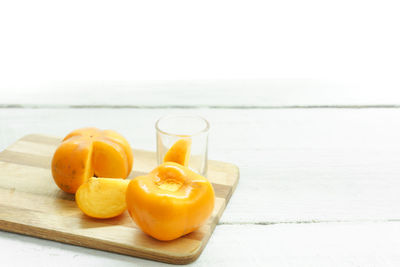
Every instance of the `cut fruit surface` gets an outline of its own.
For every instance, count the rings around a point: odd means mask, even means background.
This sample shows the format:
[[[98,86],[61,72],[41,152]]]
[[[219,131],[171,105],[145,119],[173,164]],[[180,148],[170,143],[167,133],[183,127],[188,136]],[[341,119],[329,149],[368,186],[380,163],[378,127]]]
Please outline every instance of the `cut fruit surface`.
[[[176,142],[173,145],[167,152],[164,158],[163,162],[174,162],[182,165],[186,167],[188,166],[190,157],[191,149],[191,144],[192,142],[190,138],[186,138],[184,139],[180,139]]]
[[[130,181],[129,180],[109,178],[95,178],[91,178],[85,183],[80,186],[76,193],[75,199],[78,206],[85,214],[91,217],[103,219],[115,217],[123,213],[126,209],[126,203],[125,198],[127,187]]]
[[[70,193],[75,193],[79,186],[93,176],[113,178],[126,178],[131,171],[133,163],[133,155],[132,150],[128,142],[123,136],[116,132],[111,130],[101,130],[93,127],[74,130],[65,137],[53,156],[52,163],[52,171],[53,177],[57,185],[64,191]]]
[[[111,130],[103,130],[103,137],[104,139],[108,139],[114,143],[116,143],[120,145],[120,147],[124,150],[128,160],[128,173],[130,173],[133,165],[133,153],[129,143],[128,142],[124,137],[115,131]]]
[[[122,147],[118,144],[113,142],[106,139],[100,139],[96,138],[93,142],[93,157],[92,155],[94,172],[97,177],[104,177],[113,178],[126,177],[128,173],[128,160],[127,156]]]

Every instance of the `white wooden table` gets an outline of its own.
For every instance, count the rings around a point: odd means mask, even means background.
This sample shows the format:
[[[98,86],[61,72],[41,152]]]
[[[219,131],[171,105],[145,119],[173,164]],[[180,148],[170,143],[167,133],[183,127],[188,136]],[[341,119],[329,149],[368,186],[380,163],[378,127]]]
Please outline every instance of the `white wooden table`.
[[[186,113],[203,115],[211,122],[209,158],[234,163],[240,167],[241,177],[237,188],[220,222],[200,258],[191,265],[200,266],[400,266],[400,96],[394,92],[349,90],[345,87],[338,88],[297,81],[232,82],[74,83],[59,85],[55,91],[51,85],[32,91],[11,89],[0,91],[0,150],[4,148],[22,136],[31,133],[44,133],[61,136],[73,129],[89,125],[114,129],[124,134],[135,148],[155,150],[155,122],[161,115]],[[154,266],[163,264],[136,258],[29,237],[0,231],[1,259],[10,266],[114,266]]]

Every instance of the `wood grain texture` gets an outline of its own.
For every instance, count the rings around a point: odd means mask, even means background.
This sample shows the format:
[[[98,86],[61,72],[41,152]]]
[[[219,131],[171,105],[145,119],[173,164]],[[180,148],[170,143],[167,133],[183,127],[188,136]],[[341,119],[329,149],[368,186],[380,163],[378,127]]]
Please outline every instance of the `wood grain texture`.
[[[201,255],[197,260],[187,266],[262,266],[303,267],[395,267],[400,265],[400,241],[398,237],[400,233],[400,222],[349,222],[347,223],[317,223],[262,225],[218,225]],[[0,237],[0,247],[2,247],[3,259],[11,258],[11,266],[25,266],[28,258],[30,266],[51,266],[56,264],[61,267],[70,267],[72,261],[74,265],[91,267],[102,266],[108,266],[129,267],[133,266],[148,267],[159,266],[166,267],[170,265],[128,256],[55,242],[9,233],[3,231]]]
[[[211,124],[209,143],[209,158],[235,163],[240,167],[241,179],[239,188],[230,202],[220,221],[227,224],[240,223],[278,223],[282,222],[400,220],[400,206],[392,204],[400,201],[398,190],[400,186],[400,160],[398,156],[400,145],[398,141],[400,134],[400,109],[321,109],[273,110],[199,109],[195,110],[179,109],[135,109],[12,109],[0,114],[0,121],[5,129],[0,134],[0,146],[5,147],[17,138],[25,135],[28,131],[43,132],[62,137],[72,129],[90,125],[117,130],[127,137],[134,148],[155,151],[154,123],[161,116],[167,114],[198,114],[207,118]],[[23,152],[22,148],[15,146],[14,151]],[[46,153],[35,148],[38,154]]]
[[[400,257],[399,253],[400,247],[400,222],[351,222],[333,223],[326,223],[283,224],[269,225],[219,225],[213,235],[202,256],[198,261],[200,266],[273,266],[314,267],[389,267],[400,266]]]
[[[168,242],[162,242],[145,235],[134,223],[126,212],[120,216],[112,219],[102,220],[91,219],[82,213],[75,204],[73,195],[67,194],[59,190],[53,181],[50,170],[50,164],[52,155],[60,141],[59,138],[50,137],[39,135],[30,135],[24,137],[0,153],[0,228],[4,230],[67,243],[166,262],[178,264],[184,264],[195,260],[200,255],[220,218],[237,184],[239,175],[238,168],[231,164],[214,161],[209,161],[209,169],[208,176],[215,189],[216,195],[216,204],[212,216],[200,229],[176,240]],[[141,150],[134,150],[135,160],[134,168],[130,178],[151,171],[156,165],[155,153]]]
[[[90,125],[117,130],[127,137],[134,148],[155,151],[154,123],[161,116],[168,114],[197,114],[206,117],[211,123],[209,146],[209,158],[238,163],[241,175],[240,182],[203,253],[192,265],[197,266],[209,266],[215,264],[222,266],[264,265],[279,266],[400,266],[397,239],[400,216],[398,187],[400,189],[400,161],[398,155],[400,148],[400,109],[287,109],[283,110],[211,109],[200,108],[194,109],[83,109],[0,109],[0,150],[30,132],[43,132],[62,137],[72,129]],[[23,256],[34,266],[69,265],[71,261],[87,266],[167,266],[161,263],[59,243],[0,231],[0,246],[5,247],[3,259],[18,266],[24,266]],[[35,154],[44,155],[48,152],[35,147]],[[24,146],[14,146],[13,151],[24,152]]]

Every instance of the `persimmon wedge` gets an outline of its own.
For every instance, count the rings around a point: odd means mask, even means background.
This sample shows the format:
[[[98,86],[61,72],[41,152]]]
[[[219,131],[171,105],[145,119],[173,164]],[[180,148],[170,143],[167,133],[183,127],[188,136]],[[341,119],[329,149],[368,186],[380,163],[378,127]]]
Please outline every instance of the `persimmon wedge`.
[[[132,150],[128,142],[123,136],[116,132],[111,130],[102,130],[95,128],[83,128],[70,132],[64,139],[55,152],[52,161],[52,172],[55,183],[64,191],[70,193],[75,193],[79,186],[88,180],[91,176],[114,178],[126,178],[131,171],[133,163],[133,155]]]
[[[190,157],[191,149],[191,144],[192,142],[190,138],[186,138],[184,139],[180,139],[174,143],[172,147],[168,150],[164,158],[163,162],[174,162],[182,165],[186,167],[188,166]]]
[[[126,191],[130,180],[110,178],[98,178],[92,177],[85,183],[80,186],[76,193],[75,198],[77,204],[81,211],[90,217],[102,219],[112,218],[121,214],[126,210]]]

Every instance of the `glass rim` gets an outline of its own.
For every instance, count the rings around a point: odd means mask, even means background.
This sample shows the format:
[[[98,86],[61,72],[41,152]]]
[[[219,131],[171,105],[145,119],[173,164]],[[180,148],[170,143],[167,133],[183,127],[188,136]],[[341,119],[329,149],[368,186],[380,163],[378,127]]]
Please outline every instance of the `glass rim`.
[[[185,137],[190,137],[198,135],[204,133],[208,132],[210,125],[208,121],[204,117],[196,115],[167,115],[160,117],[156,122],[155,127],[157,131],[166,135],[172,136]],[[192,134],[179,134],[175,133],[167,132],[161,129],[159,126],[160,121],[164,120],[165,119],[172,118],[175,117],[179,117],[194,118],[199,119],[205,123],[205,127],[202,129]]]

